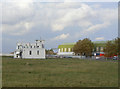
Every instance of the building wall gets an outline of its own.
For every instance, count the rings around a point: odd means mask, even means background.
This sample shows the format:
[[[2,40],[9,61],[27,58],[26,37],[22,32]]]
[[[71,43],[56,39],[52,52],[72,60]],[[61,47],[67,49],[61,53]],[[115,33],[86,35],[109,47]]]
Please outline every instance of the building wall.
[[[71,44],[67,43],[65,44],[59,45],[58,48],[59,48],[58,55],[74,55],[73,48],[75,44],[76,43],[69,43]],[[96,44],[94,41],[94,47],[93,52],[103,52],[104,51],[105,43],[101,42],[103,43],[97,42]]]
[[[74,54],[74,52],[58,52],[57,56],[58,55],[68,55],[73,56]]]
[[[33,59],[45,59],[45,51],[44,44],[44,40],[36,40],[36,42],[31,44],[32,43],[17,43],[16,50],[14,53],[14,58],[20,58]]]
[[[73,48],[74,47],[74,43],[70,44],[66,44],[60,45],[57,47],[59,48],[58,55],[74,55]]]
[[[23,49],[22,58],[27,58],[30,59],[28,58],[41,59],[45,59],[45,49],[41,48],[37,48],[33,49],[29,48],[27,49]],[[30,52],[31,50],[31,54],[30,56]],[[40,54],[37,53],[38,51],[39,53]]]
[[[59,48],[59,52],[73,52],[73,48]]]

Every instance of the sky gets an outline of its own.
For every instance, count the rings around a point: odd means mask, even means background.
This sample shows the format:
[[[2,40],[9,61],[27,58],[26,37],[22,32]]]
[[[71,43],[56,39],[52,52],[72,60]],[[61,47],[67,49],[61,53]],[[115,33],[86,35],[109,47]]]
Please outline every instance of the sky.
[[[34,2],[31,0],[27,1],[29,2],[4,2],[0,3],[0,6],[2,6],[2,14],[0,14],[0,18],[2,15],[2,39],[0,37],[0,40],[2,40],[2,51],[4,53],[9,53],[15,51],[17,41],[18,42],[28,42],[33,43],[37,39],[39,40],[40,38],[44,40],[45,40],[45,48],[48,49],[53,48],[57,48],[59,44],[66,43],[71,43],[76,42],[81,39],[88,38],[93,41],[102,41],[111,40],[117,37],[118,37],[118,3],[116,2],[58,2]]]

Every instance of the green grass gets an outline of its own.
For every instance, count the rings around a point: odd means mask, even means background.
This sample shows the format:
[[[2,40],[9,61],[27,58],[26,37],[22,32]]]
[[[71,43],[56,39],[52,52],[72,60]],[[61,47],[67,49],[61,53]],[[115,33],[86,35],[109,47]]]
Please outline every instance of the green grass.
[[[73,59],[42,59],[40,60],[36,59],[30,60],[32,59],[16,59],[5,57],[4,56],[2,60],[3,62],[3,68],[2,73],[3,71],[2,79],[3,77],[2,84],[3,82],[3,87],[44,87],[100,87],[106,87],[106,86],[110,87],[114,87],[118,86],[118,62],[116,61],[103,61],[91,60]]]

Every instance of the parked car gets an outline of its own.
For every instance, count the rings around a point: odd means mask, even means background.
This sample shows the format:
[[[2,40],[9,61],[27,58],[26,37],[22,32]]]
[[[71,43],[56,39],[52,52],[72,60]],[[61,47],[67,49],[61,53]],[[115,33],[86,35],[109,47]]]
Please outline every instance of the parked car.
[[[117,60],[118,58],[119,57],[115,56],[114,55],[113,60]]]
[[[100,59],[100,57],[96,57],[96,60]]]

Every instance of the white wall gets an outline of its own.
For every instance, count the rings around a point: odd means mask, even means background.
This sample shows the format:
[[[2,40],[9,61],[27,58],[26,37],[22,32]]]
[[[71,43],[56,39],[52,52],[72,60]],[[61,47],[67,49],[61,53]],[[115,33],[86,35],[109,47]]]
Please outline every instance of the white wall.
[[[58,55],[74,55],[74,52],[58,52],[57,56]]]
[[[22,58],[33,59],[45,59],[45,49],[43,48],[31,48],[33,49],[29,48],[25,48],[27,49],[23,49]],[[30,55],[29,53],[31,50],[32,54]],[[38,56],[37,51],[39,51],[39,55]]]

